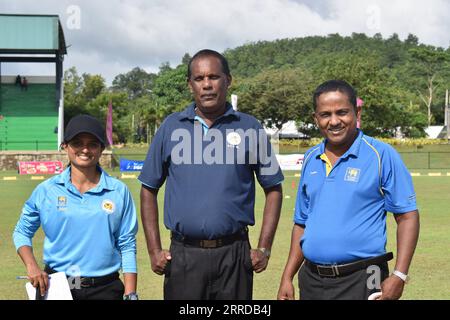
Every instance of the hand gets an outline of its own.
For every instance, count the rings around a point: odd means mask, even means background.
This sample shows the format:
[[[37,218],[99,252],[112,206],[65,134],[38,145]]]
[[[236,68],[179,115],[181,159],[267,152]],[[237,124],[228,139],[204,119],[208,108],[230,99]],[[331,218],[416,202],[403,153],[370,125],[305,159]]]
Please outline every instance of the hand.
[[[286,280],[282,280],[278,291],[277,299],[280,300],[295,300],[295,292],[294,287],[292,281]]]
[[[398,277],[394,275],[392,275],[387,278],[381,283],[381,288],[382,294],[380,298],[377,300],[398,300],[401,296],[403,292],[404,286],[404,281]]]
[[[49,282],[48,279],[48,274],[44,271],[43,271],[36,265],[34,265],[27,268],[27,275],[30,282],[35,288],[39,285],[40,292],[41,296],[45,295],[47,291]]]
[[[167,250],[159,250],[151,254],[151,263],[152,269],[156,274],[160,275],[164,274],[164,272],[168,262],[171,260],[171,255],[169,251]]]
[[[251,249],[250,251],[250,255],[252,263],[253,269],[256,273],[259,273],[265,270],[268,264],[268,258],[264,253],[259,250],[255,249]]]

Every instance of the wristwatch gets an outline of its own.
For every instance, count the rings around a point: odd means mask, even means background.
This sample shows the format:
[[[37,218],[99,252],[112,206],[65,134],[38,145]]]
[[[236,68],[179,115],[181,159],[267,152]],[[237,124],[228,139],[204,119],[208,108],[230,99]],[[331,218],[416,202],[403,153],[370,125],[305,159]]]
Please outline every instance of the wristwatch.
[[[137,293],[133,292],[130,293],[123,296],[123,300],[139,300],[138,297]]]
[[[403,280],[405,284],[409,282],[410,278],[409,276],[397,270],[394,270],[392,274],[398,277],[402,280]]]
[[[260,251],[267,257],[265,258],[269,259],[271,254],[271,250],[267,248],[258,248],[256,249]]]

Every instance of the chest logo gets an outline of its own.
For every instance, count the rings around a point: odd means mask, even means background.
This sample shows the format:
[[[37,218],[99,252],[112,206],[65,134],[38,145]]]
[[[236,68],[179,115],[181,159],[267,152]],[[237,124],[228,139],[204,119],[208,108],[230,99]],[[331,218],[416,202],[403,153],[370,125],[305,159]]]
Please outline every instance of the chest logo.
[[[61,211],[66,210],[67,206],[67,198],[64,196],[58,196],[57,201],[57,207],[58,211]]]
[[[115,204],[110,200],[108,199],[104,199],[102,203],[102,208],[106,213],[111,214],[113,213],[115,208]]]
[[[241,142],[241,138],[239,134],[235,132],[231,132],[227,135],[226,139],[228,144],[233,145],[231,146],[236,146],[240,144]]]
[[[359,181],[360,173],[360,169],[348,167],[346,171],[345,177],[344,180],[346,181],[353,182],[357,182]]]

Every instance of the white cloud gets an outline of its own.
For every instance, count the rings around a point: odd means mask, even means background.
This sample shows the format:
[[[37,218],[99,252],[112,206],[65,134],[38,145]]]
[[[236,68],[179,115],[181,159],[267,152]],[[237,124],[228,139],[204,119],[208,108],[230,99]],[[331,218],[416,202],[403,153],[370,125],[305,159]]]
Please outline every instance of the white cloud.
[[[449,46],[450,19],[444,16],[450,11],[450,2],[443,0],[392,0],[388,1],[380,0],[363,1],[353,0],[208,0],[151,0],[112,0],[108,1],[72,0],[50,1],[19,0],[0,3],[0,13],[24,13],[59,14],[65,32],[67,44],[71,45],[65,61],[65,69],[75,65],[80,72],[101,73],[110,83],[117,73],[127,72],[136,66],[155,72],[160,64],[168,60],[173,65],[177,65],[185,52],[192,54],[203,48],[210,48],[220,51],[238,46],[251,41],[266,40],[338,33],[349,36],[352,32],[359,32],[371,35],[379,31],[385,38],[395,32],[403,39],[410,33],[417,35],[421,42],[445,47]],[[70,5],[79,5],[81,16],[80,29],[69,29],[67,23],[74,17],[66,11]]]

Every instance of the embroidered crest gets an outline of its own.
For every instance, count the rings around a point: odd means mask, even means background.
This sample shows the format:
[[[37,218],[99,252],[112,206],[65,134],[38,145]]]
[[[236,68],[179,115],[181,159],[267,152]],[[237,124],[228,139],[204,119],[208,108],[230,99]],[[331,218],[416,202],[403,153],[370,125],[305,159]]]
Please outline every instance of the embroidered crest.
[[[113,213],[115,208],[115,204],[110,200],[108,199],[104,199],[102,203],[102,209],[109,214],[111,214]]]
[[[344,180],[346,181],[353,182],[357,182],[359,181],[360,173],[360,169],[348,167],[346,171],[345,177]]]
[[[58,196],[57,201],[57,209],[58,211],[62,211],[67,209],[67,198],[64,196]]]
[[[239,134],[235,132],[231,132],[227,135],[226,139],[229,145],[236,146],[240,144],[241,142],[241,138]]]

